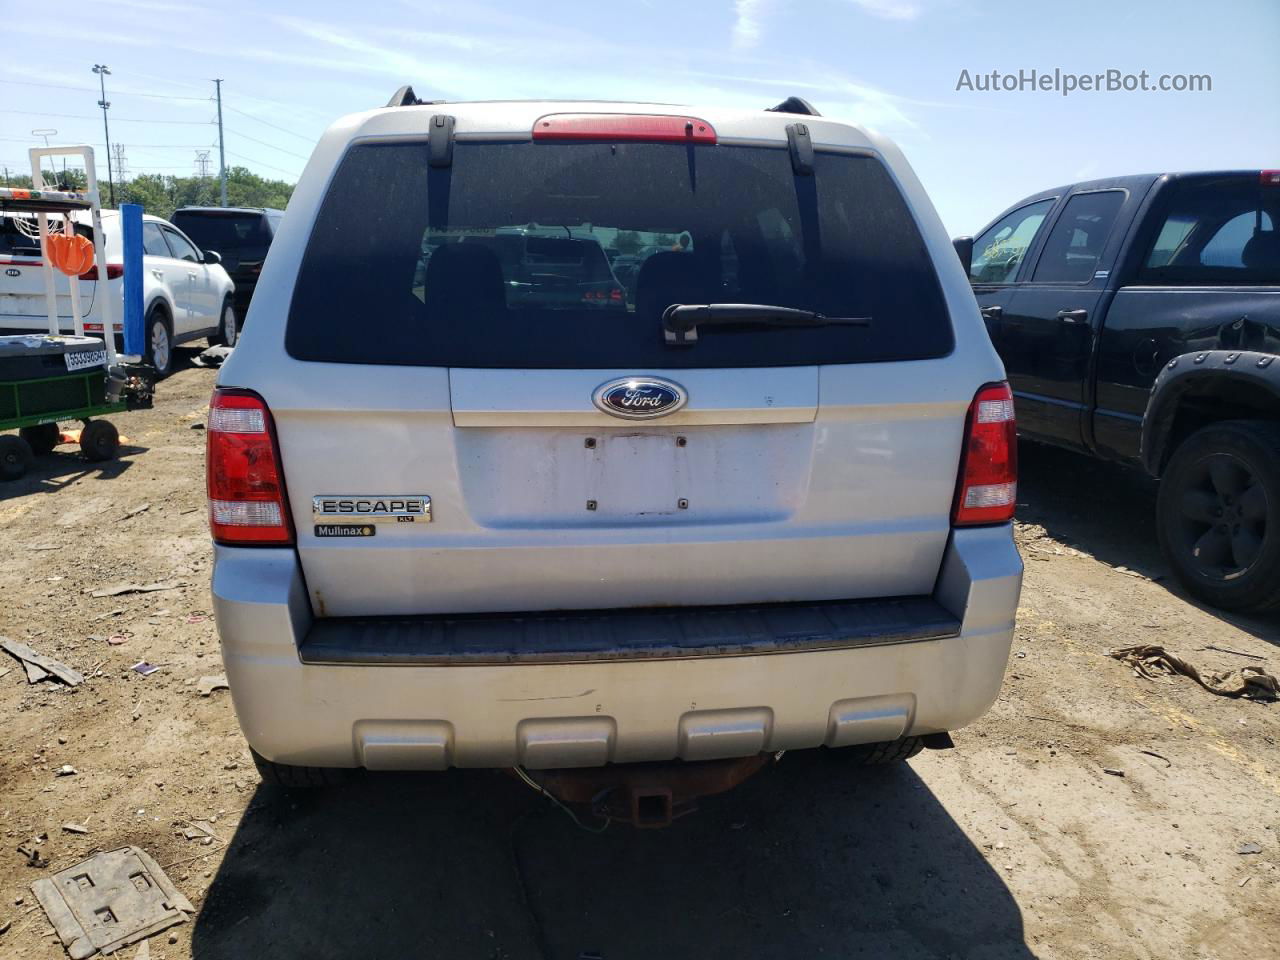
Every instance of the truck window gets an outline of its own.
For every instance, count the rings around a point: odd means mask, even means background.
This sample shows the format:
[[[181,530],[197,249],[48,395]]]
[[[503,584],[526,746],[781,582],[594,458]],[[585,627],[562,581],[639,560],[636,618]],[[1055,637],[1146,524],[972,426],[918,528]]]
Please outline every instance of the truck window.
[[[1144,253],[1137,280],[1142,283],[1199,285],[1280,284],[1280,190],[1259,184],[1255,174],[1178,182],[1168,188],[1168,197],[1157,213],[1153,239]]]
[[[1081,194],[1071,197],[1049,233],[1032,278],[1033,282],[1086,282],[1091,280],[1125,195],[1123,191],[1113,190]]]
[[[1024,206],[1005,216],[980,236],[974,243],[974,256],[970,266],[970,280],[976,283],[995,284],[1012,282],[1022,260],[1056,199],[1050,198]]]

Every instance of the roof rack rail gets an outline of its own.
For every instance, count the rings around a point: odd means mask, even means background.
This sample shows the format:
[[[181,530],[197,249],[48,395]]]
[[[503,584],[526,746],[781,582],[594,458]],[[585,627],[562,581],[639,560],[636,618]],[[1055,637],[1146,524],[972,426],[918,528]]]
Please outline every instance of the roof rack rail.
[[[415,106],[443,103],[443,100],[421,100],[416,96],[412,86],[406,85],[399,88],[385,106],[390,107]]]
[[[774,107],[766,108],[766,112],[775,112],[800,115],[817,116],[822,116],[807,100],[794,96],[790,96]]]

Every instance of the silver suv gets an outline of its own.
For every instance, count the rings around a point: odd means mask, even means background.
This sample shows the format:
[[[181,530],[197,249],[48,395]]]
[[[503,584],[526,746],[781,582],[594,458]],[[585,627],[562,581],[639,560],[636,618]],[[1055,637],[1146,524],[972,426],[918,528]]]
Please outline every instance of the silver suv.
[[[899,151],[883,137],[818,116],[797,100],[760,113],[628,103],[503,102],[419,104],[409,92],[391,106],[343,118],[324,134],[304,172],[264,268],[241,344],[221,370],[208,421],[208,476],[217,622],[238,719],[266,778],[297,785],[328,781],[338,768],[392,770],[518,766],[522,773],[639,762],[716,760],[826,745],[865,759],[903,758],[980,716],[996,698],[1006,663],[1022,574],[1010,527],[1016,489],[1013,403],[962,267],[926,194]],[[631,289],[583,283],[565,244],[536,271],[489,239],[513,234],[596,241],[609,259],[641,258]]]

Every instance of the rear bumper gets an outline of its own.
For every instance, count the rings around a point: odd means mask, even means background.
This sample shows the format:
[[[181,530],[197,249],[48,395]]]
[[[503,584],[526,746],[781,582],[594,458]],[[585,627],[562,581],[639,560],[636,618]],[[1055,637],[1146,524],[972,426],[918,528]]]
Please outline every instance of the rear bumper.
[[[733,655],[725,650],[652,658],[616,656],[529,662],[416,661],[403,656],[375,663],[315,655],[312,611],[293,550],[216,547],[212,598],[237,717],[250,744],[266,758],[289,764],[384,769],[527,766],[534,769],[674,759],[703,760],[825,745],[841,746],[957,729],[982,716],[997,696],[1006,665],[1023,570],[1008,526],[955,531],[951,537],[932,602],[919,607],[933,625],[898,624],[869,643],[850,636],[846,644]]]

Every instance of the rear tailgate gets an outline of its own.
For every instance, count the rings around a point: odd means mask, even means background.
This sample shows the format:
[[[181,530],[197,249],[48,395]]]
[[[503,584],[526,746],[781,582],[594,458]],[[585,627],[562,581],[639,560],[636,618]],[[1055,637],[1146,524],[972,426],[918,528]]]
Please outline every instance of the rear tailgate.
[[[286,334],[290,374],[258,385],[273,410],[306,583],[319,616],[396,615],[778,602],[923,595],[932,591],[945,546],[965,416],[976,384],[955,371],[951,322],[924,243],[896,185],[877,157],[818,153],[813,177],[794,176],[787,151],[770,146],[557,142],[475,143],[458,141],[450,169],[430,168],[425,143],[356,145],[329,187],[297,279]],[[611,256],[641,254],[633,302],[606,312],[567,298],[541,303],[513,297],[502,259],[472,238],[516,230],[593,237]],[[751,301],[872,319],[871,327],[706,327],[691,347],[664,343],[660,315],[668,304]],[[429,496],[431,518],[378,516]],[[613,407],[601,389],[617,383]]]

